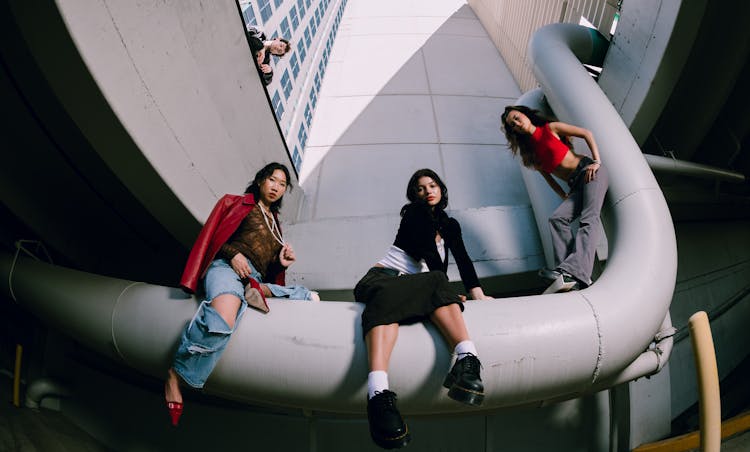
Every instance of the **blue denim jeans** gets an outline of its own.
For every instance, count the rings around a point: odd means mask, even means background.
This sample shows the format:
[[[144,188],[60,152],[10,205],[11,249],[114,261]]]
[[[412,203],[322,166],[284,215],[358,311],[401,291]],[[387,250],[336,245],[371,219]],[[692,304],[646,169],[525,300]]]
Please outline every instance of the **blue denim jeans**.
[[[192,387],[202,388],[216,365],[232,334],[236,329],[247,307],[244,297],[244,285],[237,274],[225,259],[216,259],[210,264],[205,277],[205,286],[206,298],[201,303],[196,313],[182,334],[179,346],[174,358],[173,367],[183,380]],[[262,282],[260,274],[248,259],[251,270],[251,277],[266,285],[275,297],[281,297],[296,300],[311,300],[311,293],[307,288],[300,286],[283,286]],[[242,300],[236,316],[234,328],[230,328],[227,323],[210,304],[218,295],[233,294]]]

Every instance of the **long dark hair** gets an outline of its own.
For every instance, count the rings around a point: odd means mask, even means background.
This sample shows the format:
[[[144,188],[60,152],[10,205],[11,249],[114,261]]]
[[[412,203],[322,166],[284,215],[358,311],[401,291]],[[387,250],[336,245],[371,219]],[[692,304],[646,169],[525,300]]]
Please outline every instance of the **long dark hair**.
[[[283,171],[286,177],[286,191],[291,191],[292,187],[290,179],[290,172],[286,166],[277,162],[271,162],[257,172],[253,180],[246,188],[245,193],[249,193],[253,194],[257,202],[259,195],[259,186],[267,179],[272,176],[275,170],[279,170]],[[282,204],[283,196],[269,206],[272,212],[278,212]]]
[[[438,175],[433,170],[425,168],[416,171],[411,177],[407,185],[406,196],[410,203],[426,203],[418,195],[418,187],[419,179],[423,177],[428,177],[434,180],[441,190],[441,201],[435,206],[436,210],[435,214],[437,215],[438,211],[442,211],[447,207],[448,201],[448,191],[447,187]],[[401,209],[401,215],[403,215],[408,204]]]
[[[534,154],[533,149],[529,144],[529,135],[520,133],[507,126],[507,118],[510,112],[514,110],[526,115],[534,126],[541,127],[548,123],[553,121],[553,119],[546,117],[537,110],[521,105],[507,106],[501,116],[501,129],[504,133],[508,142],[509,147],[514,156],[520,154],[524,166],[531,168],[536,168],[538,163]],[[570,146],[569,142],[566,138],[561,141]]]

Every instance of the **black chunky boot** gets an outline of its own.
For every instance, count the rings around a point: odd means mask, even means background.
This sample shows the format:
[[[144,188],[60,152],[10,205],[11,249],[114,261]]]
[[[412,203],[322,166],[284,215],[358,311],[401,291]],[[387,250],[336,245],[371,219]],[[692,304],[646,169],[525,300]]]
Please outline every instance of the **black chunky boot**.
[[[478,358],[472,353],[465,353],[463,358],[457,360],[453,367],[444,380],[443,386],[449,389],[448,396],[456,401],[470,405],[478,406],[481,405],[484,398],[484,389],[480,374],[480,370],[481,364]]]
[[[411,436],[407,426],[404,422],[396,406],[396,402],[397,398],[395,393],[389,390],[385,390],[376,394],[367,401],[367,408],[368,418],[371,436],[374,442],[379,446],[385,449],[392,449],[405,447],[411,441]]]

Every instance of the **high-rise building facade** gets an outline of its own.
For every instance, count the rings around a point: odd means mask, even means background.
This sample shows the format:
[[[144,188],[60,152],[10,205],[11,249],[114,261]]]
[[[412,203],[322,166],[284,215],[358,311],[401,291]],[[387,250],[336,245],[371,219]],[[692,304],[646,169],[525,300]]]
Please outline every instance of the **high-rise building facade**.
[[[271,100],[271,104],[284,136],[294,164],[299,172],[302,163],[306,143],[318,98],[318,93],[325,73],[333,43],[338,30],[347,0],[239,0],[240,8],[246,25],[256,26],[263,30],[268,38],[281,37],[291,41],[291,50],[282,58],[272,57],[271,62],[274,72],[273,81],[266,87]]]

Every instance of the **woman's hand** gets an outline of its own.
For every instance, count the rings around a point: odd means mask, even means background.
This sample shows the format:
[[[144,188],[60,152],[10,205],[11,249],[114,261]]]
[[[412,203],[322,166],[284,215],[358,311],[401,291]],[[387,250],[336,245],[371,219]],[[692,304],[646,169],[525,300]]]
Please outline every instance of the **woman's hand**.
[[[586,171],[584,180],[586,184],[587,183],[595,179],[596,175],[596,171],[600,168],[600,164],[598,162],[594,162],[587,166],[585,170]]]
[[[292,247],[289,243],[285,243],[281,250],[279,254],[279,260],[281,265],[286,268],[292,265],[296,261],[296,257],[294,251]]]
[[[238,253],[231,259],[230,264],[233,269],[238,275],[242,279],[249,278],[251,274],[250,266],[246,257],[242,253]]]

